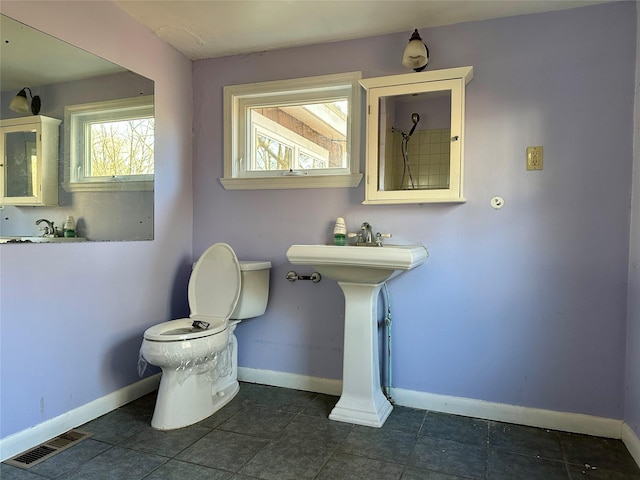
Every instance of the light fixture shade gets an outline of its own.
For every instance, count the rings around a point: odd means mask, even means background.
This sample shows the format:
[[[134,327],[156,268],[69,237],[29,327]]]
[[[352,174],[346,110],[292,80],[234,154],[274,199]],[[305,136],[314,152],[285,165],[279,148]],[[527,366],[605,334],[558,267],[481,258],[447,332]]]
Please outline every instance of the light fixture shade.
[[[29,113],[30,110],[33,115],[37,115],[40,111],[41,107],[41,101],[39,96],[34,96],[29,88],[27,86],[18,92],[18,93],[12,100],[9,106],[10,110],[19,113]],[[31,104],[28,100],[26,91],[28,90],[31,97]]]
[[[427,48],[416,29],[404,51],[402,63],[405,67],[412,68],[417,71],[423,70],[427,65],[429,58],[429,53]]]
[[[10,110],[11,110],[17,113],[30,113],[30,106],[26,94],[25,89],[22,89],[12,100],[9,106]]]

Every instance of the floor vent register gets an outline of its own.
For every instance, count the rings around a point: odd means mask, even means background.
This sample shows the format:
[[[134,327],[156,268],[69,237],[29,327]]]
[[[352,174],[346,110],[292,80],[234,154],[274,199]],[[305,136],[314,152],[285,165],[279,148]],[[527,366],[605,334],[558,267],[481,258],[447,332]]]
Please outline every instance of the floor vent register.
[[[24,469],[28,469],[76,444],[89,437],[93,434],[79,430],[71,430],[58,436],[28,450],[4,461],[3,463]]]

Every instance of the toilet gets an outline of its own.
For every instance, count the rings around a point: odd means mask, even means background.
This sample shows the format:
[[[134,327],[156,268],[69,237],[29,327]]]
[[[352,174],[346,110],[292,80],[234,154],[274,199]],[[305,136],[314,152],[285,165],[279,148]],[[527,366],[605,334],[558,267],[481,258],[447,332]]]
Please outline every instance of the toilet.
[[[270,262],[239,262],[232,248],[226,243],[217,243],[208,248],[195,264],[188,284],[189,317],[165,322],[152,326],[145,331],[140,353],[141,363],[147,362],[163,369],[151,426],[160,430],[171,430],[191,425],[208,417],[232,400],[239,390],[237,375],[237,340],[233,332],[240,320],[261,316],[266,310],[269,288]]]

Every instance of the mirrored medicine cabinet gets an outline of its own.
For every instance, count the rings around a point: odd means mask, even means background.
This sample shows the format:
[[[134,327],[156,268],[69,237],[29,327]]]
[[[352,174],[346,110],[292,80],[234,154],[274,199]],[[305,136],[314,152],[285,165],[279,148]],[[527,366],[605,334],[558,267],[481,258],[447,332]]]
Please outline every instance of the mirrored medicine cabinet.
[[[366,179],[364,204],[441,203],[464,202],[463,188],[465,87],[474,74],[472,66],[449,69],[364,79],[359,82],[366,91]]]

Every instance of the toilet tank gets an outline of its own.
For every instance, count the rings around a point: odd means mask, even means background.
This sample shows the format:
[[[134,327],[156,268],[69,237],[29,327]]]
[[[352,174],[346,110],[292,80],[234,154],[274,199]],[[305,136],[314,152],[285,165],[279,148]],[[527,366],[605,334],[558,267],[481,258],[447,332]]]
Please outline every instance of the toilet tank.
[[[237,304],[230,318],[233,319],[247,319],[263,315],[266,309],[269,291],[269,278],[271,262],[267,261],[239,261],[242,280],[240,294]]]

